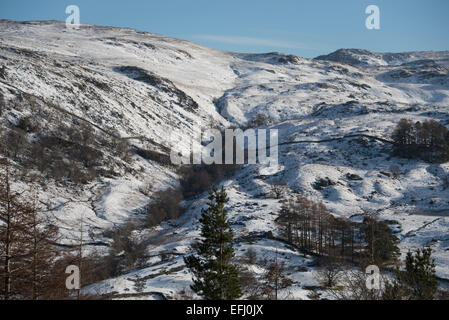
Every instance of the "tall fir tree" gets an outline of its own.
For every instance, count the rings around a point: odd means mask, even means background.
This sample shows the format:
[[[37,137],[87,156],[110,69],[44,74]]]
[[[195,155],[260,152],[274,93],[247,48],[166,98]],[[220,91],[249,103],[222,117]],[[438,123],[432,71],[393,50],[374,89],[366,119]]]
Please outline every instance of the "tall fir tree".
[[[200,219],[202,240],[194,245],[196,255],[189,256],[184,259],[187,266],[193,275],[193,281],[192,290],[207,300],[231,300],[239,298],[242,294],[240,281],[237,268],[230,262],[234,255],[234,250],[232,245],[233,239],[233,232],[230,226],[227,216],[226,204],[229,200],[223,186],[220,191],[214,186],[209,192],[209,197],[208,208],[202,210],[202,215]]]
[[[431,248],[423,248],[422,250],[418,249],[415,255],[410,252],[407,253],[405,264],[406,265],[405,282],[411,290],[411,298],[419,300],[433,300],[437,289],[437,280],[434,260],[431,258],[432,250]]]

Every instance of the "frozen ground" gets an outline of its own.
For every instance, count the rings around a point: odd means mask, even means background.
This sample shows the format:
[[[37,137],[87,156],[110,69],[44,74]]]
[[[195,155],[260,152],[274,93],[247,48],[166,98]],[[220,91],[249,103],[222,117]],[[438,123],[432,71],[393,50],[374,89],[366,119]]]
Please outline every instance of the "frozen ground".
[[[268,122],[262,127],[279,129],[279,166],[270,169],[261,165],[248,166],[239,171],[233,179],[224,182],[230,198],[229,210],[237,238],[237,259],[251,246],[261,258],[272,259],[277,249],[296,285],[284,297],[307,300],[310,287],[316,285],[312,275],[313,261],[281,243],[266,238],[266,232],[272,231],[281,204],[270,195],[269,181],[280,180],[287,184],[286,195],[301,193],[313,199],[322,200],[333,215],[350,218],[368,210],[375,210],[380,218],[397,221],[395,228],[402,252],[422,246],[433,247],[439,277],[449,279],[449,189],[444,187],[443,181],[449,173],[449,163],[438,165],[391,157],[389,138],[396,123],[402,118],[417,120],[435,119],[444,125],[449,126],[449,85],[448,52],[426,52],[383,54],[357,50],[341,50],[318,59],[305,59],[278,53],[258,54],[237,54],[209,49],[193,43],[129,29],[83,25],[80,30],[67,30],[61,22],[22,22],[0,21],[0,91],[4,100],[9,101],[26,93],[33,95],[48,105],[57,105],[56,113],[71,112],[103,130],[113,130],[123,137],[143,137],[130,140],[132,144],[162,151],[169,147],[171,135],[187,137],[197,128],[242,126],[260,114],[267,116]],[[69,244],[76,238],[81,217],[88,228],[85,238],[93,244],[91,250],[107,251],[108,239],[103,238],[103,231],[127,220],[139,218],[139,210],[149,202],[149,197],[139,192],[139,188],[150,176],[157,190],[177,183],[174,170],[136,156],[134,173],[122,172],[118,178],[104,178],[80,189],[69,189],[50,183],[47,189],[39,192],[42,199],[50,204],[47,214],[58,222],[63,236],[62,242]],[[85,290],[125,299],[181,298],[183,290],[189,291],[190,277],[183,265],[183,256],[198,235],[198,217],[205,195],[185,203],[189,210],[179,220],[139,234],[147,245],[149,258],[145,268],[93,285]],[[0,118],[2,126],[30,113],[30,106],[12,108]],[[317,192],[312,186],[318,178],[330,178],[335,184]],[[397,180],[386,175],[393,164],[402,172]],[[263,273],[262,266],[249,266],[256,276]],[[346,174],[357,174],[362,180],[350,180]]]

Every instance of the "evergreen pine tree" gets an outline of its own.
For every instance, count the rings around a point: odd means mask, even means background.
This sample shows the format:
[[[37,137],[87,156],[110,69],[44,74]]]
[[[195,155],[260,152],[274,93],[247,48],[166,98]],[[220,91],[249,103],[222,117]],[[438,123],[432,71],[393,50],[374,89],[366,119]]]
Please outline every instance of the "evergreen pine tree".
[[[224,188],[219,191],[215,186],[209,191],[209,197],[208,208],[202,210],[202,215],[200,219],[202,240],[195,244],[196,255],[192,255],[185,258],[186,265],[190,270],[193,275],[193,281],[192,290],[207,300],[230,300],[239,298],[242,295],[240,282],[237,268],[230,262],[234,255],[234,250],[232,245],[233,237],[233,232],[227,218],[227,211],[224,206],[229,200]]]
[[[406,265],[405,282],[411,290],[411,298],[419,300],[433,300],[437,289],[437,282],[434,259],[431,259],[432,248],[425,248],[421,250],[419,248],[414,256],[411,252],[408,252],[405,260]]]
[[[435,264],[431,256],[432,251],[431,248],[418,249],[416,253],[408,252],[406,257],[405,266],[405,270],[400,270],[397,268],[394,272],[397,278],[392,281],[386,281],[382,298],[385,300],[411,300],[434,300],[437,289],[437,281],[435,268]]]

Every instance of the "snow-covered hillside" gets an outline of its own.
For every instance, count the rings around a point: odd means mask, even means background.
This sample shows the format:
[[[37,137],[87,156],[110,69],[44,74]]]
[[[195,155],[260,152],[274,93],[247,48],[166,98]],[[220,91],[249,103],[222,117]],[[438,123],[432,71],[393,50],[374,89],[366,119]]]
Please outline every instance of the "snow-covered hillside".
[[[436,260],[438,277],[449,279],[449,190],[443,183],[449,174],[449,163],[439,165],[391,157],[389,140],[394,127],[401,118],[417,120],[434,119],[449,127],[449,52],[373,53],[365,50],[345,49],[312,60],[279,53],[255,54],[239,54],[214,50],[189,42],[131,29],[84,25],[78,30],[67,30],[64,23],[55,21],[21,22],[2,20],[0,26],[0,98],[6,106],[0,118],[2,128],[42,109],[62,116],[70,114],[102,131],[126,138],[136,147],[168,153],[171,135],[187,137],[199,128],[244,126],[262,114],[267,120],[261,127],[279,129],[279,166],[274,168],[261,165],[245,166],[233,178],[224,182],[230,198],[229,210],[237,238],[237,255],[242,256],[250,244],[261,258],[271,258],[277,249],[287,264],[289,274],[295,283],[288,297],[308,299],[309,287],[316,285],[311,269],[313,257],[304,257],[291,248],[266,236],[274,227],[281,204],[271,196],[270,183],[278,179],[286,183],[285,195],[302,194],[312,199],[321,200],[333,215],[355,219],[365,210],[375,211],[379,218],[397,222],[396,230],[402,252],[422,246],[431,246]],[[85,236],[93,243],[108,243],[104,231],[129,219],[139,219],[139,212],[151,199],[138,190],[150,178],[157,190],[178,184],[175,169],[135,155],[131,169],[92,182],[82,188],[68,188],[53,182],[39,192],[40,198],[51,204],[48,213],[57,221],[64,235],[62,242],[69,244],[75,237],[77,220],[82,216],[89,229]],[[147,244],[148,260],[145,267],[117,278],[106,280],[87,289],[100,294],[118,293],[122,298],[179,298],[182,290],[189,288],[190,278],[182,258],[199,234],[198,217],[206,199],[205,195],[185,201],[187,211],[179,220],[139,232],[138,236]],[[320,190],[314,188],[315,181],[328,178],[332,183]],[[400,177],[394,180],[389,172],[392,166],[400,167]],[[254,264],[253,273],[260,274],[265,270]],[[42,116],[41,121],[50,126],[57,124]],[[136,292],[136,282],[143,283],[143,291]],[[95,245],[92,250],[104,251],[108,247]]]

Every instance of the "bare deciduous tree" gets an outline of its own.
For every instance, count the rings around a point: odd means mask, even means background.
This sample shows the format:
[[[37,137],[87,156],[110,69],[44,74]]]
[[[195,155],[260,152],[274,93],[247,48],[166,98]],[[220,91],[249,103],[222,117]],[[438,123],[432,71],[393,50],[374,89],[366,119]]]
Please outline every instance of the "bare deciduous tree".
[[[287,277],[285,273],[285,264],[278,261],[278,254],[276,249],[276,254],[274,262],[268,266],[267,271],[263,278],[262,285],[262,291],[264,296],[271,300],[278,300],[279,296],[280,290],[285,289],[289,287],[293,284],[292,280]]]
[[[329,288],[335,287],[338,283],[338,281],[342,275],[343,269],[341,262],[334,258],[330,257],[322,257],[319,264],[320,268],[314,272],[314,276],[317,281],[324,287]]]
[[[54,244],[58,238],[58,228],[49,222],[41,216],[36,205],[36,197],[30,207],[27,225],[27,238],[24,247],[26,248],[28,257],[26,262],[30,267],[26,268],[25,277],[25,282],[24,287],[30,289],[29,297],[35,301],[45,295],[47,290],[49,290],[48,285],[49,280],[52,276],[52,269],[57,253]]]
[[[400,177],[401,173],[401,168],[400,170],[399,166],[395,165],[391,165],[389,169],[389,170],[391,173],[394,179],[398,179]]]
[[[0,255],[2,262],[0,272],[0,277],[3,283],[3,287],[2,294],[4,299],[8,301],[15,292],[16,276],[19,278],[19,273],[23,272],[24,266],[21,262],[26,255],[23,245],[26,239],[27,217],[31,209],[28,204],[24,200],[21,193],[13,190],[11,184],[11,170],[9,161],[6,157],[1,160],[0,185],[0,222]]]
[[[279,180],[273,180],[270,185],[271,191],[275,197],[277,199],[281,199],[284,193],[286,186],[287,185],[283,182]]]
[[[367,275],[363,271],[357,270],[346,270],[342,274],[339,281],[339,285],[334,287],[329,290],[333,297],[339,300],[382,300],[382,289],[369,289],[366,283],[367,281]]]

